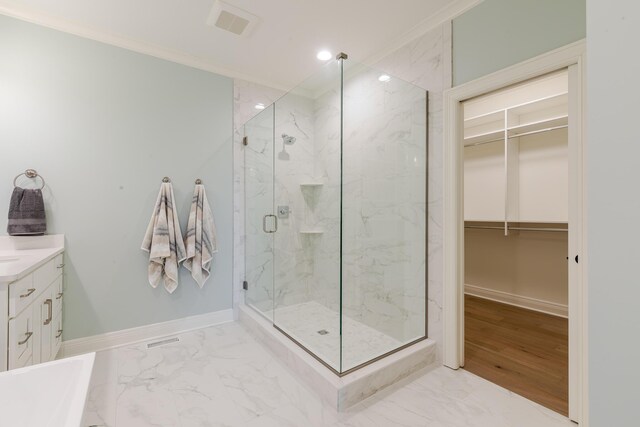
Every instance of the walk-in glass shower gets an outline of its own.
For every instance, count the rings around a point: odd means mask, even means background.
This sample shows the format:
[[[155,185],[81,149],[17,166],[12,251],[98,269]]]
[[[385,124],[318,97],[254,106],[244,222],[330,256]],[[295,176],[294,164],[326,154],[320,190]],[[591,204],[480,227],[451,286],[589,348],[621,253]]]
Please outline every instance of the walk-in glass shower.
[[[321,71],[265,109],[244,125],[245,209],[245,302],[270,319],[275,327],[339,375],[343,374],[426,337],[427,301],[426,267],[427,225],[427,94],[424,90],[392,76],[341,58],[324,66]]]

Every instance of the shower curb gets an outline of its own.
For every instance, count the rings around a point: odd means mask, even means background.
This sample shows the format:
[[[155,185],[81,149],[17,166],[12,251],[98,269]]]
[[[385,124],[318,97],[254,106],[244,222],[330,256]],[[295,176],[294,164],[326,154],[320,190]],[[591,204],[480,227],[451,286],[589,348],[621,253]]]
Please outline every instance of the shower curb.
[[[436,342],[429,339],[418,342],[346,375],[339,377],[273,327],[269,321],[249,307],[242,304],[239,307],[239,320],[259,342],[263,344],[299,378],[317,393],[322,400],[338,411],[343,411],[417,371],[436,362]]]

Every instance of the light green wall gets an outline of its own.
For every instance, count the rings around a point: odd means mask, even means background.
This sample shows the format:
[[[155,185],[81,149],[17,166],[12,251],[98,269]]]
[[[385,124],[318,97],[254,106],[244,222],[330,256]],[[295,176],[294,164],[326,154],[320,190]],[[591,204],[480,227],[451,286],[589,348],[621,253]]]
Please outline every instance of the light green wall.
[[[640,257],[640,246],[638,242],[638,219],[640,215],[640,199],[638,195],[640,147],[637,136],[638,108],[636,103],[640,88],[640,60],[636,54],[640,35],[640,5],[637,0],[588,0],[587,49],[587,127],[586,149],[587,169],[586,180],[588,263],[588,343],[589,425],[594,426],[627,426],[638,425],[638,385],[640,381],[640,370],[636,367],[640,350],[638,335],[640,331],[640,289],[638,277],[638,261]]]
[[[453,83],[457,85],[470,81],[554,49],[584,38],[586,33],[586,0],[484,0],[483,2],[453,20]]]
[[[47,179],[46,196],[49,233],[65,233],[67,247],[64,334],[65,340],[231,308],[232,278],[232,80],[223,77],[9,18],[0,15],[0,206],[0,234],[6,231],[6,213],[14,176],[27,168],[37,169]],[[165,175],[172,177],[183,232],[185,228],[195,178],[203,178],[216,221],[219,247],[213,266],[213,275],[201,291],[183,270],[179,288],[170,296],[163,288],[152,289],[147,282],[147,256],[139,249],[162,179]]]

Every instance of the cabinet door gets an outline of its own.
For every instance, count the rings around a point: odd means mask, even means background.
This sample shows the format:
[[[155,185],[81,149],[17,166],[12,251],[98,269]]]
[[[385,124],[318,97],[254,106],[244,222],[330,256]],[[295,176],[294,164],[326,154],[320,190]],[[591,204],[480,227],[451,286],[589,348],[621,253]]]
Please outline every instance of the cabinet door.
[[[56,358],[60,349],[62,341],[62,332],[63,334],[62,325],[62,311],[60,311],[53,317],[52,328],[51,351],[51,360]]]
[[[8,369],[13,369],[23,367],[32,364],[32,359],[35,354],[34,347],[38,337],[36,332],[39,328],[37,318],[39,313],[35,313],[32,306],[25,308],[16,318],[9,320],[9,347],[8,351],[9,361]]]
[[[53,305],[53,316],[56,317],[57,313],[62,310],[63,290],[63,276],[61,275],[57,278],[56,278],[52,285]]]
[[[39,331],[40,352],[34,358],[34,363],[46,362],[51,360],[53,317],[53,299],[52,297],[53,287],[48,287],[38,300],[38,306],[40,314]]]

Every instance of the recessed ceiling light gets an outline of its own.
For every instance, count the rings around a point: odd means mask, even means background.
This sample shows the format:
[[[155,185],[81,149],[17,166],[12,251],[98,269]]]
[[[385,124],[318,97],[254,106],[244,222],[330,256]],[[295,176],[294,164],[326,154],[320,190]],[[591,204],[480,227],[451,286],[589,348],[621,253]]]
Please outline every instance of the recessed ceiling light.
[[[254,108],[258,110],[262,110],[265,109],[265,105],[263,103],[259,103],[255,105]]]
[[[390,81],[391,77],[389,75],[383,74],[379,76],[378,79],[381,82],[386,82]]]
[[[324,61],[326,61],[332,58],[332,53],[326,50],[322,50],[317,53],[317,59]]]

